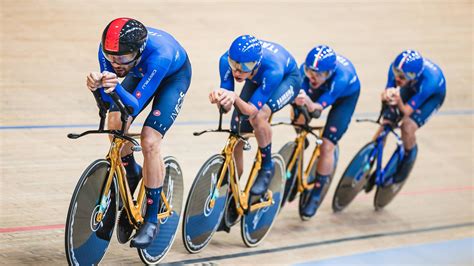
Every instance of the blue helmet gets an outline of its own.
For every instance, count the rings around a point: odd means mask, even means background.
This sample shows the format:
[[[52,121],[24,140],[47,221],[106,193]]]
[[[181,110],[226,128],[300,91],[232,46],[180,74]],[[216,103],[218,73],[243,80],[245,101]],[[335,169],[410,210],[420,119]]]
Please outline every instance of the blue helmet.
[[[230,61],[234,61],[233,63],[240,64],[243,71],[250,72],[258,66],[261,60],[263,55],[262,46],[258,39],[251,35],[242,35],[235,39],[232,43],[230,47],[228,52]]]
[[[424,69],[424,62],[422,56],[418,52],[411,50],[405,50],[396,57],[392,65],[392,68],[395,74],[397,72],[402,72],[407,79],[410,80],[418,79],[421,75]]]
[[[305,66],[310,69],[317,72],[323,72],[327,71],[331,74],[336,68],[336,64],[337,58],[336,54],[333,49],[325,45],[318,45],[311,50],[308,54],[305,61]]]

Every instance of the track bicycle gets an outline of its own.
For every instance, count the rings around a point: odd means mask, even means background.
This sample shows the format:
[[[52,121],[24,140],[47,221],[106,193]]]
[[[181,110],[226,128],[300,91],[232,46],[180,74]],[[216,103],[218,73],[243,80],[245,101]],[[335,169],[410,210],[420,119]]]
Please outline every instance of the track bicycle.
[[[136,200],[134,200],[129,188],[124,168],[121,162],[120,151],[127,142],[131,142],[133,152],[142,150],[136,139],[140,134],[125,134],[125,128],[130,112],[115,92],[109,94],[120,110],[122,126],[121,130],[104,130],[107,107],[98,90],[93,93],[99,109],[100,122],[98,130],[91,130],[78,134],[68,134],[68,138],[75,139],[91,134],[106,134],[112,136],[109,151],[105,159],[99,159],[93,162],[85,169],[76,186],[71,199],[67,215],[67,219],[65,227],[65,249],[67,260],[70,265],[97,265],[103,258],[109,245],[115,225],[119,205],[123,205],[123,209],[127,212],[129,221],[135,230],[143,224],[143,219],[146,210],[145,193],[143,182],[140,186]],[[180,218],[182,208],[183,180],[181,168],[175,158],[169,156],[164,158],[165,172],[163,188],[161,195],[162,203],[159,211],[158,218],[160,225],[160,231],[150,246],[145,249],[137,249],[140,259],[147,264],[156,264],[166,255],[174,241]]]
[[[222,129],[222,120],[223,112],[221,108],[219,122],[217,130],[207,130],[193,133],[196,137],[209,132],[218,133],[228,133],[229,136],[221,153],[211,156],[203,165],[197,174],[189,192],[184,213],[182,233],[184,245],[187,251],[191,253],[196,253],[201,251],[209,244],[212,237],[222,223],[229,228],[241,221],[241,236],[246,246],[253,247],[262,242],[269,232],[279,211],[284,187],[284,162],[280,155],[274,153],[272,157],[275,167],[275,173],[270,183],[267,191],[264,195],[256,196],[251,195],[250,191],[262,162],[261,154],[258,150],[246,184],[244,190],[241,190],[233,153],[235,147],[240,141],[244,142],[244,150],[250,150],[250,145],[246,136],[240,135],[240,125],[237,133],[227,129]]]

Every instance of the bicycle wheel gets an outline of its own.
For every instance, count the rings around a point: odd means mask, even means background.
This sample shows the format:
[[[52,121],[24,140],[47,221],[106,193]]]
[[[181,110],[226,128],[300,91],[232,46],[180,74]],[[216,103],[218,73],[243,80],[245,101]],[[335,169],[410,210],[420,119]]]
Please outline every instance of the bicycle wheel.
[[[329,181],[321,193],[321,199],[319,204],[321,205],[329,189],[336,171],[339,155],[339,148],[337,144],[334,151],[334,161],[332,174],[329,177]],[[309,220],[308,217],[304,216],[302,213],[303,208],[305,207],[309,199],[310,194],[311,190],[309,190],[305,189],[300,195],[299,202],[299,209],[298,207],[300,219],[304,221]],[[316,160],[313,165],[311,169],[310,174],[308,178],[308,183],[314,183],[316,178],[317,166],[317,160]]]
[[[293,141],[289,141],[291,142],[286,143],[278,152],[282,157],[285,163],[285,186],[283,195],[281,203],[281,207],[283,207],[287,201],[290,195],[290,194],[295,194],[296,193],[291,193],[295,187],[296,181],[296,173],[298,164],[298,160],[297,160],[292,168],[293,169],[286,169],[286,168],[290,162],[291,159],[295,150],[297,144]]]
[[[177,161],[174,157],[168,156],[163,159],[166,168],[163,186],[163,191],[164,191],[170,207],[172,208],[172,215],[159,220],[160,225],[158,234],[150,246],[145,249],[137,249],[140,259],[146,264],[156,264],[163,259],[170,249],[174,241],[177,231],[182,211],[183,199],[183,177],[181,168]],[[166,206],[162,202],[159,212],[166,212]]]
[[[200,169],[190,189],[186,204],[184,215],[182,234],[184,245],[187,251],[191,253],[195,253],[199,252],[207,246],[220,224],[224,214],[229,186],[228,174],[221,185],[217,195],[214,195],[215,199],[213,208],[209,204],[218,181],[219,176],[225,160],[224,156],[220,154],[216,154],[208,159]]]
[[[390,203],[393,199],[398,193],[406,182],[407,178],[403,182],[399,183],[391,183],[385,186],[378,185],[376,191],[374,199],[374,204],[375,210],[379,210],[383,208]],[[384,181],[390,180],[397,171],[400,162],[399,149],[398,147],[395,153],[394,153],[385,167],[385,170],[383,178]]]
[[[375,161],[375,157],[371,159],[370,157],[373,153],[377,145],[373,142],[369,142],[357,153],[347,167],[340,180],[337,187],[333,199],[332,206],[333,212],[339,212],[349,205],[356,196],[364,187],[370,176],[370,173]]]
[[[279,211],[284,190],[285,180],[285,167],[283,158],[278,154],[271,155],[275,165],[275,173],[270,183],[269,188],[273,194],[273,204],[269,206],[251,212],[247,212],[243,217],[241,221],[241,236],[246,246],[251,247],[257,246],[266,236],[269,232]],[[255,202],[260,200],[265,201],[259,196],[251,196],[248,202]]]
[[[106,252],[109,245],[115,224],[117,209],[117,188],[115,182],[115,178],[111,185],[109,192],[105,194],[107,203],[103,218],[101,222],[97,224],[96,219],[100,206],[101,199],[100,197],[110,170],[110,165],[109,161],[103,159],[99,159],[90,164],[83,173],[76,186],[71,199],[68,211],[65,229],[65,251],[68,263],[71,265],[95,265],[99,264]]]

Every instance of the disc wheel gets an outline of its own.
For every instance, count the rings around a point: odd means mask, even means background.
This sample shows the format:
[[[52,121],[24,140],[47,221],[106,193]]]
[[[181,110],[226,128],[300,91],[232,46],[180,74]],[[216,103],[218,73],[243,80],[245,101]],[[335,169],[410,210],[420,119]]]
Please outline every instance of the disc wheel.
[[[106,253],[115,225],[117,209],[117,188],[115,182],[115,177],[108,192],[104,193],[105,197],[103,200],[106,204],[102,220],[97,223],[97,216],[99,212],[102,192],[104,188],[110,169],[110,165],[109,161],[103,159],[99,159],[90,164],[83,173],[78,182],[72,196],[68,210],[65,231],[65,251],[68,263],[71,265],[98,265]]]
[[[186,204],[184,215],[182,234],[184,245],[187,251],[191,253],[197,253],[204,249],[209,243],[213,235],[219,226],[224,215],[229,186],[228,174],[225,178],[218,191],[213,205],[210,204],[212,198],[225,160],[224,156],[220,154],[216,154],[206,161],[199,171],[190,189]]]
[[[174,241],[177,232],[180,219],[182,213],[183,197],[183,177],[181,168],[176,159],[169,156],[164,158],[165,172],[163,187],[163,191],[165,195],[172,212],[170,216],[158,220],[159,226],[159,233],[149,247],[142,249],[137,249],[140,259],[146,264],[157,264],[164,258],[169,251]],[[167,211],[166,205],[163,201],[158,212],[161,213]]]
[[[251,247],[257,246],[266,237],[270,230],[280,209],[281,203],[283,197],[285,182],[285,166],[283,158],[278,154],[273,154],[272,157],[275,167],[275,173],[270,183],[269,188],[273,194],[273,203],[269,206],[255,210],[251,212],[250,211],[245,214],[241,220],[241,236],[246,246]],[[267,194],[263,197],[259,196],[250,196],[249,202],[265,201]]]

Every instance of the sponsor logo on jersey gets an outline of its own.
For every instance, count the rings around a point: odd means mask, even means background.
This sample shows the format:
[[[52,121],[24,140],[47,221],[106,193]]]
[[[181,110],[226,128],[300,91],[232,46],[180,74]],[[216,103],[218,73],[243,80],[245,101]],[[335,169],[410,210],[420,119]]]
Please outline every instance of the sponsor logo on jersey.
[[[158,70],[154,69],[148,78],[144,83],[142,86],[143,91],[144,90],[154,76],[157,72],[157,71]]]
[[[179,113],[183,103],[183,101],[185,94],[184,92],[180,92],[178,100],[176,104],[172,113],[171,114],[171,118],[174,122],[177,117]]]
[[[139,99],[140,99],[142,95],[140,91],[137,91],[135,94],[136,98]]]
[[[282,96],[281,96],[277,99],[277,103],[279,108],[281,108],[288,103],[290,99],[294,96],[295,92],[294,94],[293,86],[291,84],[289,88]]]
[[[153,113],[153,115],[158,117],[159,116],[161,115],[161,111],[159,110],[154,110]]]

